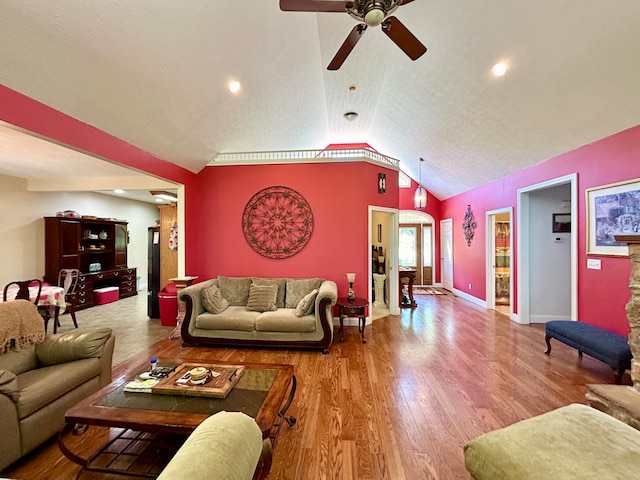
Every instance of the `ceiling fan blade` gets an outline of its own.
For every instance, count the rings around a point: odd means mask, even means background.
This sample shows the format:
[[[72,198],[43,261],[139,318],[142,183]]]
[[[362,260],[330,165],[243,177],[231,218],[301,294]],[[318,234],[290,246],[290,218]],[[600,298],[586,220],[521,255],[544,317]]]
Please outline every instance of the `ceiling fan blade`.
[[[405,5],[412,2],[413,1],[415,0],[398,0],[398,2],[397,2],[399,6],[404,5]]]
[[[387,36],[413,60],[415,60],[424,54],[428,50],[394,15],[385,19],[382,23],[382,29]]]
[[[335,70],[339,69],[367,28],[366,24],[362,23],[355,26],[345,40],[327,68],[329,70]]]
[[[346,12],[348,8],[353,7],[353,1],[337,0],[280,0],[280,9],[283,11],[296,11],[319,12]]]

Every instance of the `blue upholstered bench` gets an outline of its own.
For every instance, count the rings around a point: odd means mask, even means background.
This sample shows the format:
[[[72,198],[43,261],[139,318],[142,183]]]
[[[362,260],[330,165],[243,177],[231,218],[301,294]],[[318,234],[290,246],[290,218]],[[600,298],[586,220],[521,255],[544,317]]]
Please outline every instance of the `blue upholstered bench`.
[[[607,364],[614,370],[616,383],[620,384],[624,372],[631,367],[632,356],[627,338],[595,326],[581,322],[562,320],[554,320],[546,323],[546,332],[545,341],[547,345],[546,355],[550,354],[551,350],[550,339],[554,338],[559,341],[578,350],[580,356],[585,353]]]

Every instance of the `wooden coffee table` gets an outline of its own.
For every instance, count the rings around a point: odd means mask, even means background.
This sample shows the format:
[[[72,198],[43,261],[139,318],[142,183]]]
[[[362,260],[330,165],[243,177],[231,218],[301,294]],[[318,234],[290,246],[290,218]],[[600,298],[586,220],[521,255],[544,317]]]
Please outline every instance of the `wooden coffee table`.
[[[182,442],[204,419],[222,410],[242,412],[254,418],[263,434],[263,453],[259,467],[264,475],[268,474],[280,427],[285,421],[291,428],[297,420],[286,414],[295,394],[296,382],[292,365],[268,364],[258,364],[233,362],[232,365],[241,365],[245,367],[241,378],[226,398],[125,392],[124,387],[132,378],[122,376],[65,412],[66,426],[59,435],[58,443],[65,456],[83,467],[84,471],[110,473],[146,478],[155,478],[164,465],[151,466],[140,450],[148,450],[146,440],[150,445],[156,440],[163,444],[172,443],[179,448]],[[123,429],[121,433],[110,440],[104,447],[89,458],[84,458],[72,452],[65,444],[65,438],[72,432],[82,434],[88,425]],[[159,359],[159,365],[178,365],[192,360],[182,359]],[[214,361],[218,366],[232,363]],[[154,445],[155,452],[163,448]],[[171,459],[165,455],[165,464]]]

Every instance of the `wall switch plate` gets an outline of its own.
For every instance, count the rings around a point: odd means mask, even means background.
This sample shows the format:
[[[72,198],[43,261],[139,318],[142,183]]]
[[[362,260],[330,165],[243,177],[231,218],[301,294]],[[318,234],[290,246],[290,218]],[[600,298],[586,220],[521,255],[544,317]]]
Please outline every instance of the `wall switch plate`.
[[[587,268],[590,269],[601,270],[601,260],[599,259],[587,259]]]

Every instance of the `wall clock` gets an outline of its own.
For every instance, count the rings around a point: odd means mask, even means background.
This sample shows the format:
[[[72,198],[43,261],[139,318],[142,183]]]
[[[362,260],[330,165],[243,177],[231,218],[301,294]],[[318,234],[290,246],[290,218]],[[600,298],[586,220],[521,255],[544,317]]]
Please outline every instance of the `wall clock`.
[[[311,209],[305,198],[295,190],[282,186],[273,186],[264,189],[255,194],[245,206],[242,219],[242,228],[245,239],[251,248],[262,256],[273,259],[284,259],[296,255],[306,246],[310,239],[313,231],[314,221]]]

